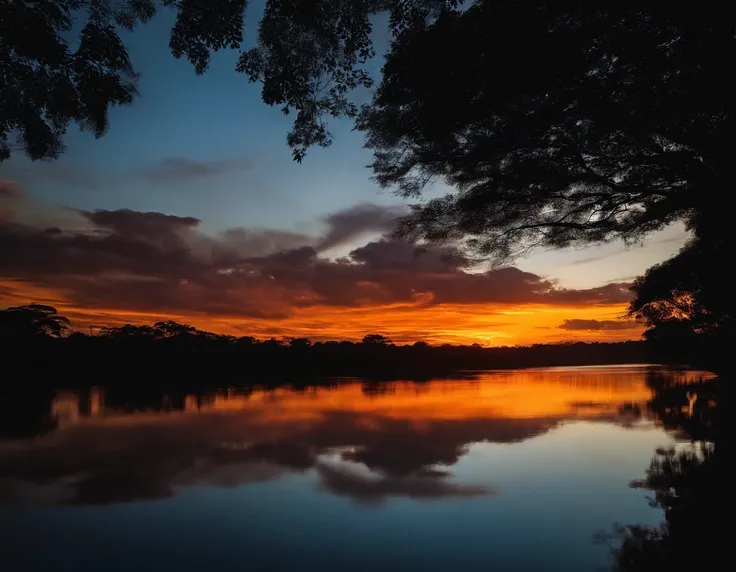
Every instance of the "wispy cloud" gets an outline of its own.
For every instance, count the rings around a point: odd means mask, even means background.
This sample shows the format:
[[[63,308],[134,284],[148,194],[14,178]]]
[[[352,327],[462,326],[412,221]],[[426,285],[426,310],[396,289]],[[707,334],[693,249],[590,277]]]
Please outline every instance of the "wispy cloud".
[[[248,155],[215,160],[201,160],[183,157],[170,157],[162,159],[155,164],[142,170],[141,174],[144,179],[154,182],[180,182],[208,178],[235,171],[248,170],[254,168],[254,159]]]

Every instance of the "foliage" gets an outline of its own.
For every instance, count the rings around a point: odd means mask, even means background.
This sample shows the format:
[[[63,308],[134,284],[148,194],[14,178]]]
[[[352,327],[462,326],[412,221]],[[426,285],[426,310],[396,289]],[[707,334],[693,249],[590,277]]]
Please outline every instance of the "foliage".
[[[8,159],[13,151],[24,151],[32,160],[57,158],[64,150],[63,139],[71,123],[100,137],[107,131],[109,107],[131,104],[137,95],[137,76],[125,45],[119,35],[120,30],[131,31],[152,18],[161,6],[171,6],[177,10],[177,18],[170,37],[170,49],[176,57],[186,56],[200,75],[206,69],[211,52],[226,48],[238,48],[242,39],[243,15],[247,0],[34,0],[0,0],[0,104],[0,161]]]
[[[417,240],[465,240],[473,249],[502,261],[538,246],[557,247],[622,238],[632,242],[676,220],[691,220],[706,205],[716,205],[729,190],[730,160],[726,151],[734,134],[734,99],[723,70],[733,68],[735,51],[732,18],[713,5],[698,10],[655,1],[548,2],[507,0],[483,0],[464,11],[448,11],[422,30],[399,35],[388,54],[382,82],[371,105],[364,109],[358,122],[376,156],[372,166],[379,183],[409,197],[419,195],[429,182],[440,178],[459,191],[417,206],[402,229]]]
[[[732,259],[736,240],[728,232],[728,215],[721,209],[720,213],[714,210],[707,217],[703,214],[699,215],[700,222],[695,229],[695,236],[676,256],[651,268],[633,284],[633,290],[636,295],[629,308],[630,314],[646,322],[649,328],[645,333],[646,338],[661,347],[669,347],[673,352],[687,350],[687,346],[698,345],[706,347],[714,354],[721,353],[725,355],[728,346],[736,335],[736,301],[732,295],[733,283]]]
[[[127,50],[117,31],[132,30],[151,19],[164,6],[177,11],[168,46],[175,58],[186,58],[200,75],[208,69],[211,53],[226,49],[242,50],[236,70],[261,83],[264,103],[279,106],[284,113],[297,112],[288,140],[296,160],[301,161],[310,145],[328,146],[332,139],[325,122],[325,117],[355,117],[359,109],[349,96],[353,89],[371,87],[373,79],[364,64],[375,55],[371,37],[371,14],[389,10],[391,29],[396,32],[456,4],[459,0],[309,0],[268,0],[259,28],[257,46],[242,51],[244,16],[248,0],[0,0],[0,65],[4,71],[0,81],[0,161],[8,158],[12,151],[22,150],[32,159],[56,159],[63,150],[63,138],[71,122],[91,131],[98,137],[107,131],[109,106],[130,104],[137,94],[136,75]]]
[[[21,338],[48,336],[54,338],[62,337],[68,331],[70,322],[66,317],[57,314],[57,310],[50,306],[35,304],[30,304],[24,306],[10,307],[0,311],[0,338],[8,338],[12,337]]]
[[[140,22],[148,20],[155,12],[152,0],[130,0],[123,2],[111,2],[99,0],[40,0],[33,2],[18,0],[1,0],[0,5],[0,97],[0,161],[9,158],[12,150],[22,149],[32,159],[56,158],[63,150],[63,137],[70,123],[75,121],[80,128],[92,131],[96,137],[102,136],[108,128],[108,110],[111,105],[130,104],[136,94],[136,77],[126,49],[116,30],[116,26],[131,30]],[[87,16],[77,33],[75,16],[82,12]],[[74,31],[76,47],[69,45]]]
[[[362,338],[362,344],[385,345],[389,345],[393,343],[391,339],[383,335],[379,334],[368,334]]]

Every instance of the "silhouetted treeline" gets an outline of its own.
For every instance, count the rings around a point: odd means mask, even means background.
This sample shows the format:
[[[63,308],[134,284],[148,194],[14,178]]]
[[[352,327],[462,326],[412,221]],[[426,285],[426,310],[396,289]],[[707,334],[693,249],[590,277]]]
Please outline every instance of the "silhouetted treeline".
[[[457,370],[574,365],[595,365],[615,363],[644,363],[648,361],[644,342],[540,344],[527,347],[433,346],[420,343],[404,346],[366,342],[310,342],[306,340],[256,340],[250,337],[234,338],[195,333],[190,335],[144,339],[119,339],[109,336],[92,336],[75,334],[66,338],[33,342],[25,355],[37,355],[34,360],[23,359],[25,368],[43,367],[68,368],[83,372],[93,368],[94,375],[116,375],[120,370],[165,369],[178,369],[210,367],[225,369],[234,377],[272,373],[327,376],[353,376],[427,378]]]
[[[431,378],[459,370],[574,365],[596,365],[616,363],[644,363],[651,359],[643,342],[538,344],[526,347],[494,347],[441,345],[433,346],[423,342],[399,346],[380,334],[367,334],[361,342],[339,341],[315,342],[302,338],[258,340],[250,336],[235,337],[210,333],[170,321],[159,322],[151,326],[104,327],[92,336],[69,330],[68,321],[48,306],[32,305],[0,311],[0,334],[9,364],[17,360],[20,371],[55,369],[54,384],[62,377],[68,385],[75,378],[81,384],[105,382],[105,378],[153,369],[176,370],[185,373],[188,368],[214,368],[225,371],[235,382],[251,376],[359,376],[383,379],[402,378],[414,379]]]

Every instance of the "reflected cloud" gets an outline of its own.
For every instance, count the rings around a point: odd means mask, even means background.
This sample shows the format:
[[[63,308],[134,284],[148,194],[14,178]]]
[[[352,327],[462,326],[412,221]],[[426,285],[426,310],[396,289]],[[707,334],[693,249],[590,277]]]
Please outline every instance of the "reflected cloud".
[[[452,469],[474,443],[515,443],[534,438],[572,419],[613,423],[626,428],[639,422],[652,393],[646,367],[491,372],[479,375],[478,380],[441,380],[420,383],[400,382],[386,384],[385,391],[367,394],[359,381],[335,383],[325,387],[226,390],[205,394],[135,394],[118,389],[36,396],[38,405],[23,410],[36,416],[37,428],[26,418],[24,432],[2,430],[0,441],[0,504],[36,503],[54,505],[106,504],[168,498],[191,486],[238,486],[277,479],[286,474],[301,474],[321,489],[368,506],[396,496],[416,499],[488,495],[496,492],[491,483],[457,484]]]
[[[347,496],[360,504],[375,506],[391,496],[400,496],[417,499],[428,499],[446,497],[473,497],[493,494],[497,492],[489,487],[453,484],[447,481],[447,473],[430,471],[423,474],[403,476],[402,477],[386,476],[375,478],[363,474],[345,464],[337,465],[318,462],[317,471],[320,476],[320,487],[336,495]]]

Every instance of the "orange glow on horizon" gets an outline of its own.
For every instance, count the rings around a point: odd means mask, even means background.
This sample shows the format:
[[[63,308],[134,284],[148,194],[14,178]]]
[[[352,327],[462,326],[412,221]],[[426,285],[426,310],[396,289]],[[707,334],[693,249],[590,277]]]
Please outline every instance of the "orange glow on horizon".
[[[355,307],[322,306],[316,305],[292,309],[286,318],[250,318],[239,316],[208,315],[196,312],[154,312],[134,311],[121,308],[84,308],[68,302],[61,291],[49,291],[18,281],[0,282],[0,307],[38,302],[51,305],[70,319],[75,330],[88,333],[102,326],[118,326],[128,323],[139,325],[168,320],[189,324],[205,331],[236,336],[248,335],[261,339],[288,337],[305,337],[314,341],[337,340],[360,340],[366,333],[378,333],[388,336],[398,345],[423,341],[433,344],[479,344],[483,346],[508,346],[569,341],[620,341],[640,339],[644,326],[618,330],[565,330],[558,327],[567,319],[608,321],[620,319],[626,312],[626,304],[574,306],[547,305],[457,304],[426,305],[421,302]]]

